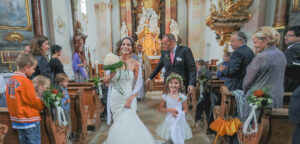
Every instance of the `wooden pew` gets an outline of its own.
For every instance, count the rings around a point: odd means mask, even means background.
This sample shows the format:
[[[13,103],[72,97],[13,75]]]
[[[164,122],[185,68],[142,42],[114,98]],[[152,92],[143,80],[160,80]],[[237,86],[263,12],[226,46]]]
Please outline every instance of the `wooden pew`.
[[[8,129],[7,125],[1,124],[0,125],[0,144],[3,144],[5,135],[7,134],[8,130]]]
[[[84,97],[82,100],[82,106],[84,106],[87,108],[88,112],[88,118],[87,122],[88,126],[96,126],[100,124],[96,123],[100,121],[100,114],[104,109],[103,104],[102,106],[101,100],[97,93],[96,94],[95,86],[88,83],[86,85],[83,83],[78,83],[76,84],[72,84],[68,86],[68,91],[72,93],[76,92],[78,89],[82,89],[82,96]]]
[[[289,120],[288,113],[288,109],[286,108],[281,108],[279,109],[264,109],[262,112],[262,116],[260,120],[258,120],[258,130],[256,133],[249,135],[244,135],[242,131],[242,126],[240,127],[237,135],[240,142],[244,144],[274,144],[274,143],[278,144],[282,144],[291,143],[292,135],[294,128],[294,124],[292,124]],[[236,106],[235,99],[224,85],[221,88],[222,100],[219,113],[220,114],[216,116],[221,116],[227,118],[233,115],[236,111]]]
[[[68,132],[68,126],[64,127],[59,126],[57,122],[52,120],[50,114],[48,110],[43,110],[45,111],[41,112],[41,119],[40,123],[41,131],[41,140],[42,144],[67,144],[67,140],[66,136]],[[7,126],[8,128],[6,135],[4,138],[4,139],[3,143],[8,144],[15,144],[19,143],[19,140],[17,130],[12,128],[12,126],[9,115],[8,110],[6,107],[1,107],[0,110],[0,114],[1,120],[0,118],[0,123]]]
[[[289,102],[292,95],[292,92],[284,92],[283,103],[283,108],[288,108]]]
[[[100,116],[101,110],[103,110],[104,109],[101,103],[101,101],[99,97],[96,93],[95,88],[93,83],[71,83],[68,87],[68,93],[70,94],[71,102],[71,114],[72,128],[72,132],[76,134],[76,136],[75,141],[81,144],[82,143],[88,143],[90,137],[89,136],[87,132],[87,127],[90,126],[94,126],[95,130],[99,130],[101,123]]]

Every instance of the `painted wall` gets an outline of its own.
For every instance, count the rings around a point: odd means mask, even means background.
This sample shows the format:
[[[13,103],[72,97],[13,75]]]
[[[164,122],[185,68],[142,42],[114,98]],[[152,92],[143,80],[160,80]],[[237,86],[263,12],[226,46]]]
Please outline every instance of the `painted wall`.
[[[120,39],[120,33],[121,25],[120,18],[121,20],[120,15],[120,5],[119,0],[114,0],[110,3],[112,3],[112,15],[111,13],[112,17],[112,43],[113,51],[114,53],[117,48],[116,44]]]
[[[188,8],[186,0],[178,0],[177,3],[177,22],[179,26],[179,37],[181,38],[182,42],[181,44],[184,46],[187,46],[188,42],[187,43],[188,39]]]
[[[53,44],[57,44],[61,46],[62,46],[62,55],[60,59],[64,66],[64,71],[66,72],[70,79],[74,79],[74,76],[72,68],[72,55],[71,44],[70,42],[72,38],[73,34],[73,29],[71,11],[71,5],[69,0],[54,0],[50,1],[47,1],[46,6],[47,4],[48,14],[48,21],[44,22],[43,20],[44,27],[48,25],[49,34],[49,38],[51,39],[51,43]],[[58,28],[58,22],[60,22],[64,24],[63,28]],[[46,30],[46,34],[48,34]]]
[[[205,32],[205,13],[202,12],[206,10],[206,0],[190,0],[188,4],[188,45],[191,49],[193,53],[195,59],[203,58],[205,54],[205,36],[204,38]]]
[[[248,41],[247,45],[251,48],[253,48],[252,33],[259,27],[266,25],[272,26],[273,25],[274,13],[275,9],[276,1],[270,0],[253,0],[252,5],[249,7],[248,12],[249,12],[253,15],[251,20],[246,23],[241,29],[242,32],[243,30],[248,37]],[[223,52],[223,47],[225,46],[220,46],[218,45],[218,41],[216,39],[216,35],[214,31],[210,30],[210,28],[206,26],[205,29],[205,52],[204,59],[206,60],[217,59],[221,60],[219,62],[223,61],[222,60]],[[205,3],[207,8],[206,7],[205,13],[206,11],[206,16],[208,16],[210,12],[209,13],[210,6],[210,2]],[[216,5],[216,8],[218,6],[217,1],[213,1],[214,2],[212,3]],[[232,49],[229,45],[229,51],[232,51]]]

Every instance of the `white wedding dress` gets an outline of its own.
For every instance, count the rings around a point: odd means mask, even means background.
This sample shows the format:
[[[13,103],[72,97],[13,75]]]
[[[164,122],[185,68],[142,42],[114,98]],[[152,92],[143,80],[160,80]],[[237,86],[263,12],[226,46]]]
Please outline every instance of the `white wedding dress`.
[[[138,116],[136,112],[137,108],[137,103],[136,98],[132,101],[130,109],[123,108],[133,89],[134,77],[134,73],[129,70],[125,71],[120,69],[116,74],[116,76],[112,79],[110,97],[108,102],[110,103],[110,109],[112,113],[113,119],[113,123],[109,131],[107,139],[105,144],[155,144],[156,142],[152,135],[143,123]]]

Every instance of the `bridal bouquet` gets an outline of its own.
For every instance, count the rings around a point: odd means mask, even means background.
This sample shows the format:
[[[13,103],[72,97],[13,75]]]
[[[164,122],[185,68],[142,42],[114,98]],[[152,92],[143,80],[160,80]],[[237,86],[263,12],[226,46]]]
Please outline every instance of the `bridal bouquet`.
[[[58,106],[63,95],[63,93],[58,91],[57,89],[50,88],[50,90],[45,90],[44,94],[43,95],[43,100],[45,104],[46,107],[49,108],[50,108],[50,106],[56,107]]]
[[[247,101],[249,104],[253,104],[257,106],[258,108],[268,106],[270,106],[272,103],[273,102],[271,97],[270,94],[269,89],[265,88],[262,89],[254,90],[253,90],[251,95],[247,97]]]
[[[119,57],[111,53],[107,54],[107,55],[104,60],[104,64],[103,69],[106,70],[110,70],[111,72],[115,72],[116,70],[117,69],[123,66],[123,62],[119,59]]]

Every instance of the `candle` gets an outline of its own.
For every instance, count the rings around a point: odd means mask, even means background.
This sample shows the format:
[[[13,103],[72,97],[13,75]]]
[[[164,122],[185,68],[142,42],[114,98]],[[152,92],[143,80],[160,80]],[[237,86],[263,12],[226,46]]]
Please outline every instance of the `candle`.
[[[98,76],[98,60],[95,61],[96,73],[97,78]]]

